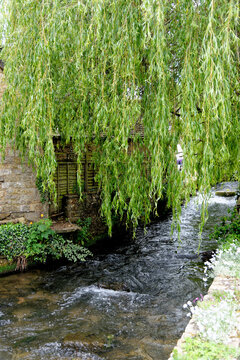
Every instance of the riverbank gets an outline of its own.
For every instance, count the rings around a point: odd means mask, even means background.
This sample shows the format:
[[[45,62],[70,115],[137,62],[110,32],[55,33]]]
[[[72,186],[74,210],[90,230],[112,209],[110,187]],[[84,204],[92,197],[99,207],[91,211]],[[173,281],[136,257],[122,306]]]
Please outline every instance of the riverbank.
[[[230,320],[235,323],[230,332],[225,334],[226,337],[224,342],[210,342],[207,335],[208,328],[207,323],[209,320],[209,330],[214,323],[215,329],[211,329],[209,332],[213,330],[217,338],[217,325],[219,321],[222,322],[221,314],[217,312],[217,308],[224,308],[224,300],[219,301],[219,297],[226,298],[228,295],[229,299],[233,294],[240,294],[240,279],[236,279],[235,277],[228,277],[218,275],[214,280],[209,289],[208,294],[204,297],[201,305],[201,309],[205,309],[206,313],[205,340],[200,331],[198,314],[194,314],[188,324],[184,332],[170,356],[169,360],[195,360],[199,360],[200,351],[202,356],[207,355],[206,359],[212,360],[223,359],[225,360],[238,359],[235,357],[240,355],[240,338],[239,334],[240,324],[240,302],[238,305],[237,310],[232,313],[230,318],[226,319],[226,327],[229,323]],[[221,357],[216,357],[219,349],[221,352],[225,351],[227,357],[222,357],[223,353],[218,355]],[[224,327],[224,321],[220,326]],[[206,357],[200,357],[204,359]]]
[[[17,262],[14,262],[6,259],[5,257],[1,256],[0,257],[0,275],[3,275],[14,272],[16,267]]]
[[[132,233],[121,224],[116,223],[113,229],[113,236],[111,239],[107,233],[108,232],[93,236],[89,229],[90,221],[86,219],[80,223],[76,224],[71,224],[67,228],[66,223],[57,223],[57,226],[48,219],[44,219],[33,224],[15,223],[9,222],[0,226],[0,275],[9,275],[13,273],[29,270],[36,268],[40,269],[53,270],[61,266],[67,265],[69,266],[78,260],[84,260],[85,257],[81,259],[74,256],[80,248],[88,256],[94,253],[100,253],[108,248],[118,246],[127,235],[132,236]],[[25,268],[18,267],[18,258],[25,255],[28,259]],[[74,247],[72,252],[73,256],[69,253],[65,254],[63,248],[66,244]],[[60,242],[58,245],[55,240],[54,244],[49,244],[52,248],[58,246],[54,252],[50,253],[47,244],[55,239]],[[32,236],[32,229],[34,233],[34,240]]]
[[[235,359],[239,359],[240,353],[240,261],[239,257],[240,253],[240,216],[235,210],[230,217],[223,219],[222,225],[216,228],[212,236],[219,239],[220,248],[212,258],[205,263],[204,276],[203,280],[207,283],[209,277],[215,277],[207,295],[203,299],[202,295],[192,301],[188,300],[183,306],[188,312],[187,316],[192,317],[169,359],[170,360],[194,360],[202,359],[215,360],[222,359],[226,360]]]

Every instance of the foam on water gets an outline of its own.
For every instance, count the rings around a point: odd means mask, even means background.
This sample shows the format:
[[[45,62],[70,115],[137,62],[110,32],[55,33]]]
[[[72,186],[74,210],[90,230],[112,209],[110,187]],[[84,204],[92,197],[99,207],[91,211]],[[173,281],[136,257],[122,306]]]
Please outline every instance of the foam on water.
[[[122,309],[124,309],[124,304],[128,303],[128,308],[134,304],[134,302],[144,298],[149,296],[148,295],[136,293],[137,292],[107,289],[95,286],[94,284],[90,286],[82,287],[77,288],[71,295],[67,294],[63,294],[63,301],[60,305],[61,309],[71,306],[76,303],[82,300],[86,301],[87,298],[88,303],[99,307],[108,305],[110,307],[114,303],[121,302],[122,306]]]

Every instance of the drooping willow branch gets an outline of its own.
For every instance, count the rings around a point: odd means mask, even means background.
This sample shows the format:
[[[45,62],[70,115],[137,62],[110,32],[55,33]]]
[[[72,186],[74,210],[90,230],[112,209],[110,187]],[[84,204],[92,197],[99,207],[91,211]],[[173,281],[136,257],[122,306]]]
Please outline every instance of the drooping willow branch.
[[[0,145],[3,152],[7,143],[12,143],[23,155],[27,154],[29,160],[51,193],[55,192],[53,177],[56,167],[53,137],[57,132],[65,142],[72,141],[80,166],[87,144],[92,144],[95,151],[93,158],[98,171],[97,180],[101,190],[102,210],[111,232],[112,214],[127,215],[127,220],[136,226],[140,218],[148,221],[153,207],[162,196],[167,196],[169,205],[173,207],[175,218],[179,215],[182,198],[187,199],[199,189],[204,193],[216,182],[234,177],[239,180],[240,139],[239,108],[239,29],[239,4],[233,0],[180,1],[130,0],[41,0],[2,0],[7,9],[2,28],[5,39],[3,54],[7,87],[1,106],[0,131]],[[176,162],[177,143],[182,145],[184,156],[183,170],[179,173]],[[144,130],[144,137],[135,130],[140,122]],[[129,152],[129,140],[134,144]],[[81,170],[79,165],[79,180]]]

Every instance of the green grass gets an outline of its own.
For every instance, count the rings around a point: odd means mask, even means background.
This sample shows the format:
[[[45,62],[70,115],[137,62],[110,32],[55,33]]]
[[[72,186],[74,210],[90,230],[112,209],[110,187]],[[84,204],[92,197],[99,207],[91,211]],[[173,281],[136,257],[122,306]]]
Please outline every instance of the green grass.
[[[174,360],[227,360],[236,359],[236,357],[240,355],[240,350],[226,345],[212,342],[204,341],[197,337],[192,338],[188,337],[190,338],[186,338],[186,342],[182,345],[183,354],[179,354],[176,349],[174,350],[173,357]]]
[[[16,263],[8,263],[10,264],[2,265],[0,267],[0,275],[8,273],[15,271],[16,265]]]

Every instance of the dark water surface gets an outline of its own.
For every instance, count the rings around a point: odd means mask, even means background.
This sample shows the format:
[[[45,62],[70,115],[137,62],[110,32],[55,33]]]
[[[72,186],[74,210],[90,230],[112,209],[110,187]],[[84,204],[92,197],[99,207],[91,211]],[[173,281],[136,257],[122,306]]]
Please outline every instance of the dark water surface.
[[[177,239],[177,234],[170,240],[171,216],[150,226],[147,233],[139,229],[135,240],[124,239],[122,244],[95,256],[85,263],[71,266],[64,266],[54,271],[36,270],[21,274],[16,274],[0,278],[0,360],[39,359],[124,360],[166,360],[189,320],[182,306],[187,300],[192,300],[207,291],[203,283],[203,266],[202,257],[197,257],[196,252],[198,245],[198,229],[200,221],[200,211],[196,203],[197,198],[192,198],[187,207],[182,210],[181,245]],[[216,248],[216,244],[208,240],[208,234],[227,211],[235,205],[235,198],[223,198],[214,196],[210,199],[209,210],[209,219],[205,228],[200,253]]]

